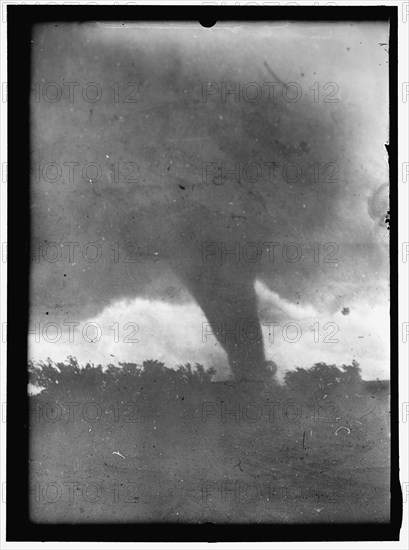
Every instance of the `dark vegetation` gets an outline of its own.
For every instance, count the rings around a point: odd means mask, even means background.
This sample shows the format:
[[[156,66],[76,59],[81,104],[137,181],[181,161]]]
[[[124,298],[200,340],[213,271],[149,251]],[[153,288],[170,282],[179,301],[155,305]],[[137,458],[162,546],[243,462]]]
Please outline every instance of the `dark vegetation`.
[[[46,362],[29,362],[29,381],[34,387],[43,388],[41,395],[45,397],[63,397],[75,393],[92,393],[101,397],[122,392],[139,394],[142,386],[147,393],[156,392],[181,394],[189,388],[189,392],[200,391],[207,391],[220,382],[214,382],[215,369],[205,369],[200,363],[180,365],[175,369],[167,368],[164,363],[154,360],[145,360],[141,366],[131,363],[120,363],[120,368],[110,364],[105,368],[88,363],[82,368],[75,358],[71,356],[63,363],[55,363],[50,359]],[[283,385],[278,385],[273,377],[267,383],[269,389],[276,395],[288,395],[316,398],[322,398],[326,395],[334,396],[347,392],[363,392],[375,394],[389,392],[389,381],[362,381],[359,365],[354,359],[351,364],[340,367],[323,363],[316,363],[310,369],[300,368],[285,373]]]

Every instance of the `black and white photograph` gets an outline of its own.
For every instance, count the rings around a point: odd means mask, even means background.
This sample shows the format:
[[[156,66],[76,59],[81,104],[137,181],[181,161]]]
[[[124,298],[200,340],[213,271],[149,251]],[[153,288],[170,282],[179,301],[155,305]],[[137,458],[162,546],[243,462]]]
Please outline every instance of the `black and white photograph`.
[[[229,17],[194,19],[180,17],[181,7],[168,7],[169,18],[156,19],[154,5],[149,14],[98,16],[98,9],[72,12],[54,7],[53,15],[32,22],[25,71],[27,127],[9,115],[13,136],[26,134],[28,171],[26,180],[14,164],[13,200],[25,203],[19,223],[26,224],[27,310],[25,364],[15,365],[27,383],[27,491],[28,520],[34,527],[71,526],[71,540],[79,540],[75,531],[89,525],[97,537],[100,526],[135,525],[134,541],[139,541],[137,525],[156,526],[150,540],[167,540],[160,526],[208,527],[267,528],[273,541],[275,528],[292,531],[326,524],[326,535],[362,525],[374,530],[391,525],[393,443],[391,439],[391,380],[398,368],[391,351],[391,320],[391,270],[392,196],[396,197],[396,163],[390,75],[393,10],[344,10],[328,18],[318,9],[307,17],[274,17],[274,7],[265,19],[239,8],[240,18]],[[8,292],[9,313],[23,296]],[[24,16],[25,7],[18,7],[13,17]]]

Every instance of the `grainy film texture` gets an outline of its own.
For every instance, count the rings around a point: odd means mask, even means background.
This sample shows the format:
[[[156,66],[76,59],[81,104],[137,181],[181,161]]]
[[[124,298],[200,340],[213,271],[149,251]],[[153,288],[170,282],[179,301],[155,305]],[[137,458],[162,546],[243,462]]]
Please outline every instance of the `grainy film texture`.
[[[389,298],[388,27],[385,23],[338,22],[219,23],[208,29],[199,24],[103,23],[36,25],[32,37],[31,130],[31,256],[29,356],[30,388],[30,511],[35,522],[185,522],[246,523],[389,522]]]

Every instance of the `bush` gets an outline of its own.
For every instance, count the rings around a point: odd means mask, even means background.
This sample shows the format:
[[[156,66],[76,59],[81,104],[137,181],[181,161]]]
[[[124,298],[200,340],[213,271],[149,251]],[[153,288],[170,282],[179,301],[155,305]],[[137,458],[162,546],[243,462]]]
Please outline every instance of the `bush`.
[[[206,370],[201,364],[196,363],[193,368],[189,362],[174,369],[167,368],[164,363],[156,360],[145,360],[141,366],[130,363],[120,363],[120,368],[109,364],[104,370],[100,364],[96,366],[89,362],[82,368],[74,357],[69,356],[65,363],[54,363],[49,357],[46,362],[41,361],[36,363],[30,361],[28,365],[30,383],[35,387],[43,387],[43,394],[54,394],[90,393],[94,392],[100,393],[117,389],[138,392],[142,386],[155,392],[194,386],[210,384],[216,371],[212,368]]]
[[[284,377],[285,386],[289,389],[295,392],[305,394],[315,395],[323,393],[327,394],[331,391],[331,393],[336,393],[337,388],[346,386],[352,389],[359,387],[362,383],[359,365],[354,359],[351,365],[344,365],[340,368],[335,365],[328,365],[324,362],[316,363],[311,368],[307,369],[297,367],[295,371],[287,372]],[[333,386],[330,390],[328,386]]]

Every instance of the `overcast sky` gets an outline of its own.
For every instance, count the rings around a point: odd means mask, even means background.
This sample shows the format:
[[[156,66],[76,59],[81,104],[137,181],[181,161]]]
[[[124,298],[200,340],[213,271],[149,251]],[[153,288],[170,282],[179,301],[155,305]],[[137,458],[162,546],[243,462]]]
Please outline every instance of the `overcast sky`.
[[[200,253],[204,241],[295,241],[303,243],[340,242],[340,265],[287,262],[261,267],[255,284],[267,358],[277,362],[280,376],[287,369],[312,366],[317,361],[348,365],[354,358],[361,364],[364,378],[389,377],[387,267],[374,246],[378,220],[369,218],[368,199],[389,178],[386,151],[388,117],[387,108],[387,26],[352,22],[309,24],[281,22],[275,26],[217,26],[212,30],[192,26],[176,29],[121,28],[93,25],[39,26],[33,40],[34,82],[97,82],[106,93],[101,102],[70,101],[66,91],[59,102],[33,101],[33,160],[40,164],[98,162],[103,178],[97,182],[81,178],[54,182],[33,176],[33,235],[43,242],[141,241],[149,261],[141,262],[138,272],[105,256],[97,265],[80,261],[33,264],[32,291],[33,305],[32,324],[52,322],[59,303],[66,318],[80,320],[72,343],[66,334],[52,344],[53,328],[37,342],[30,336],[30,358],[63,360],[69,355],[96,363],[158,359],[171,367],[187,362],[219,367],[222,374],[227,372],[226,353],[213,337],[201,338],[206,318],[198,303],[204,303],[203,295],[191,296],[186,288],[203,275]],[[312,182],[310,173],[293,186],[283,179],[252,184],[204,185],[202,171],[204,162],[267,160],[297,161],[305,170],[317,157],[323,166],[335,159],[339,164],[339,185]],[[271,80],[273,70],[283,82],[299,81],[312,98],[311,87],[335,82],[339,90],[338,103],[322,103],[249,104],[223,101],[203,102],[201,85],[209,80],[249,82]],[[134,104],[112,101],[112,82],[128,83],[134,80],[141,84],[142,100]],[[136,185],[112,181],[112,165],[137,160],[141,176]],[[80,333],[87,321],[97,323],[102,332],[97,342],[87,342]],[[230,278],[236,289],[254,266],[242,263]],[[287,322],[298,323],[298,336],[290,328],[285,340],[282,331]],[[184,289],[172,297],[161,289],[180,286]],[[277,322],[273,344],[266,324]],[[91,339],[95,334],[91,326],[85,335]],[[216,278],[228,276],[215,268]],[[169,265],[178,272],[173,281]]]

